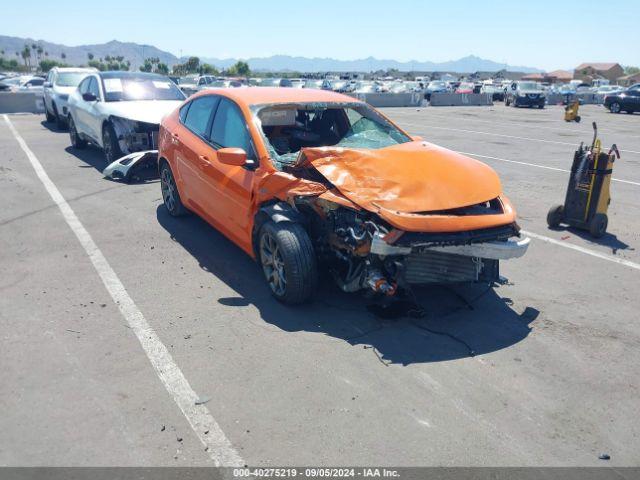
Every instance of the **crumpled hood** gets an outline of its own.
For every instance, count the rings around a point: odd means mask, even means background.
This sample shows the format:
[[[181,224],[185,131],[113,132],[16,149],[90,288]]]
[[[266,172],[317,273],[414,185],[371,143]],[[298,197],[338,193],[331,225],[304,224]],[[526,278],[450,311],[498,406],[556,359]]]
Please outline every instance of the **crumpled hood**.
[[[104,102],[102,108],[105,114],[141,122],[156,124],[160,124],[163,117],[171,112],[183,103],[181,100],[176,101],[170,100],[147,100],[145,101],[132,101],[110,102]]]
[[[330,147],[301,149],[307,161],[338,189],[347,198],[366,210],[377,212],[382,208],[394,211],[410,213],[445,210],[469,206],[493,199],[501,195],[501,183],[495,171],[483,163],[465,156],[423,141],[415,141],[375,150],[353,149]]]

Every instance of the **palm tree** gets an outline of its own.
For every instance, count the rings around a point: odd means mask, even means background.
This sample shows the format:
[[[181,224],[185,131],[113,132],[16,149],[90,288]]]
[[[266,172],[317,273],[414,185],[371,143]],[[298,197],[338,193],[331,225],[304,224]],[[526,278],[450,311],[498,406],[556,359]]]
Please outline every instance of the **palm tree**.
[[[29,46],[25,44],[25,46],[21,53],[26,68],[29,68],[31,63],[31,51]]]
[[[90,61],[94,59],[94,57],[93,53],[88,52],[90,53],[87,54],[88,60],[90,60]]]
[[[62,52],[61,54],[61,58],[64,59],[66,59],[66,53]]]

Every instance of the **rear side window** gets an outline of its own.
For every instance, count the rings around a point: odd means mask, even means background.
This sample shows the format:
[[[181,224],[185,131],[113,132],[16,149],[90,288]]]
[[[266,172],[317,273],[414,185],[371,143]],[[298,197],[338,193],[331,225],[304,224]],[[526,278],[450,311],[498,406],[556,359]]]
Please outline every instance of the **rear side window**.
[[[207,128],[208,130],[209,120],[219,101],[219,97],[215,96],[205,96],[193,100],[185,113],[185,117],[183,122],[186,127],[194,133],[206,139]],[[182,110],[181,112],[181,120],[182,118]]]
[[[211,141],[221,148],[231,147],[242,148],[247,154],[247,158],[252,159],[256,158],[245,120],[239,109],[234,103],[227,99],[222,99],[213,121],[211,133]]]

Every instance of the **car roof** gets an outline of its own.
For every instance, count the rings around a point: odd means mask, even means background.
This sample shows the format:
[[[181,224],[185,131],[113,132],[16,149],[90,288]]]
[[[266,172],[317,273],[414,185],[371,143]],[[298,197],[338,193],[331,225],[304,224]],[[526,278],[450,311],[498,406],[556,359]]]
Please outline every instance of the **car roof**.
[[[309,103],[313,102],[330,103],[361,102],[355,98],[334,92],[325,90],[311,89],[301,89],[277,87],[250,87],[246,88],[222,89],[206,89],[193,96],[200,96],[213,93],[224,95],[238,103],[248,106],[266,104]]]
[[[61,73],[67,72],[76,73],[74,72],[85,73],[93,73],[98,72],[98,70],[94,68],[90,67],[89,68],[79,67],[58,67],[56,66],[51,69]]]

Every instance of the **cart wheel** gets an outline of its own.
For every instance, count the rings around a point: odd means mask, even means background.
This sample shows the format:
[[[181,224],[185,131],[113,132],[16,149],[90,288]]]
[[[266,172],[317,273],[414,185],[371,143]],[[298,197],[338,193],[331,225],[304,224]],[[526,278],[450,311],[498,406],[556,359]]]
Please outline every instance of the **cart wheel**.
[[[602,237],[605,233],[607,228],[608,222],[608,218],[606,214],[596,213],[592,219],[589,224],[589,229],[590,233],[594,238],[598,238]]]
[[[549,211],[547,215],[547,222],[549,227],[553,228],[557,228],[563,219],[563,215],[564,205],[554,205]]]
[[[576,116],[575,120],[578,124],[579,122],[580,124],[581,118],[580,116]]]

